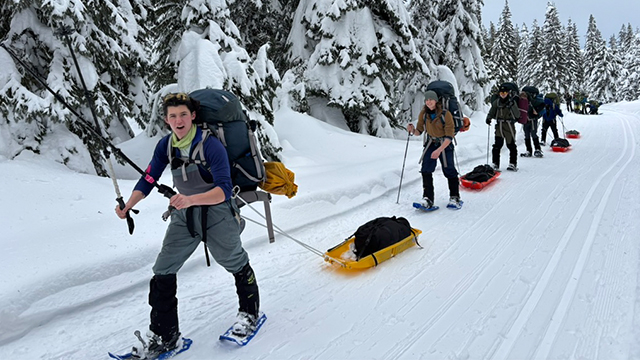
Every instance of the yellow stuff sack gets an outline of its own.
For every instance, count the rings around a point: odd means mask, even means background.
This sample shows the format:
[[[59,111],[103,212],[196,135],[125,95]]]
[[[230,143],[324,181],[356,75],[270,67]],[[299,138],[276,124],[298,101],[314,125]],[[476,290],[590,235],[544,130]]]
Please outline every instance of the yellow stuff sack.
[[[295,180],[295,174],[284,166],[281,162],[266,162],[264,163],[266,175],[266,180],[258,184],[260,188],[267,192],[278,195],[286,195],[289,199],[296,195],[298,187],[294,182]]]

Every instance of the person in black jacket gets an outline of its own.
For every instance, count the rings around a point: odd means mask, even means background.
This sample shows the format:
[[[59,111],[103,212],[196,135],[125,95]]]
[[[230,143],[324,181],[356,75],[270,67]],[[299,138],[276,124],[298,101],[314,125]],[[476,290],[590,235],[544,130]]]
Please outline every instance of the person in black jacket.
[[[550,98],[544,98],[545,107],[545,111],[543,113],[543,121],[541,135],[542,145],[546,145],[546,141],[547,129],[551,128],[554,138],[555,139],[559,138],[556,119],[557,116],[563,117],[563,114],[559,106]]]
[[[539,118],[541,117],[545,107],[542,97],[537,97],[530,93],[530,100],[528,112],[528,120],[526,124],[524,124],[523,129],[525,136],[525,144],[527,151],[520,155],[524,157],[531,157],[532,155],[536,157],[543,157],[543,151],[542,153],[540,142],[537,134],[539,122]],[[532,145],[532,140],[533,142],[533,148]]]

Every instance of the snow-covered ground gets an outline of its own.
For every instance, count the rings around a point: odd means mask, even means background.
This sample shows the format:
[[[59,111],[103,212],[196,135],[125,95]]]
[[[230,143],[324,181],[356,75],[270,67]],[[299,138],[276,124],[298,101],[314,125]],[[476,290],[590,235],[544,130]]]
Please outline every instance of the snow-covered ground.
[[[399,205],[396,201],[406,141],[376,138],[348,132],[290,111],[276,113],[276,130],[283,145],[283,161],[296,175],[299,192],[295,198],[275,197],[272,204],[273,222],[290,236],[323,252],[352,234],[359,225],[380,216],[403,216],[424,233],[419,238],[423,248],[414,247],[373,269],[349,273],[325,262],[322,258],[280,234],[271,245],[265,229],[250,223],[242,237],[260,286],[262,308],[269,318],[256,338],[243,349],[216,339],[232,323],[237,307],[233,277],[216,264],[207,269],[201,247],[179,273],[179,310],[182,334],[195,342],[182,359],[640,359],[640,318],[637,314],[640,247],[640,101],[602,106],[600,116],[565,115],[566,128],[582,132],[569,153],[555,153],[546,148],[544,158],[519,158],[519,173],[504,172],[495,184],[481,191],[462,190],[463,210],[426,213],[415,211],[410,204],[422,196],[417,161],[422,147],[417,137],[410,140]],[[156,192],[140,204],[133,237],[114,213],[115,197],[111,180],[72,172],[65,167],[37,156],[22,155],[14,161],[0,160],[0,181],[2,185],[0,279],[0,359],[107,359],[107,351],[126,351],[134,342],[133,330],[148,328],[147,292],[152,266],[167,225],[160,218],[168,202]],[[458,135],[457,160],[463,174],[486,162],[488,133],[483,113],[475,113],[471,131]],[[444,207],[449,194],[439,166],[435,172],[436,203]],[[145,147],[125,146],[127,154],[140,160],[151,155],[152,142],[144,141]],[[120,179],[119,183],[126,198],[136,181]],[[242,214],[254,220],[262,220],[253,210],[245,207]],[[517,135],[520,151],[524,149],[521,132]],[[507,149],[502,150],[503,164],[507,164]],[[160,181],[170,183],[167,175]]]

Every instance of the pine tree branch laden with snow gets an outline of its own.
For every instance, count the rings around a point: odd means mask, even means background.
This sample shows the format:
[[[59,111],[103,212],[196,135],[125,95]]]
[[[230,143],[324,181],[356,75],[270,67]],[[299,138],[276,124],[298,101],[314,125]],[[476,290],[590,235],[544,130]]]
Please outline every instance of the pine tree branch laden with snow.
[[[305,84],[305,96],[312,98],[318,106],[338,109],[345,124],[352,131],[384,137],[393,137],[392,127],[400,126],[396,116],[399,105],[393,99],[398,80],[415,71],[424,71],[425,66],[414,44],[407,11],[401,1],[330,1],[318,2],[303,0],[298,7],[295,18],[300,20],[299,25],[291,31],[305,34],[302,38],[290,36],[292,47],[292,59],[300,64],[308,63],[301,79]]]
[[[165,62],[177,69],[176,75],[177,83],[159,83],[162,79],[156,78],[156,86],[162,85],[161,89],[188,92],[204,88],[224,89],[232,92],[238,97],[249,112],[250,116],[260,123],[257,134],[264,157],[269,160],[278,161],[281,148],[273,127],[274,121],[272,103],[275,96],[275,88],[280,79],[279,75],[273,63],[268,58],[268,44],[259,47],[253,59],[243,47],[240,33],[231,17],[226,1],[197,0],[182,4],[180,11],[180,18],[166,14],[162,22],[162,29],[187,29],[180,34],[180,40],[173,45],[167,44],[155,55],[172,54]],[[150,119],[150,128],[163,131],[163,119],[161,115]],[[164,95],[162,91],[157,96]]]
[[[64,3],[41,1],[22,4],[13,15],[9,41],[11,47],[18,50],[31,68],[79,114],[94,126],[85,93],[67,45],[69,43],[77,59],[84,79],[95,106],[95,112],[106,137],[115,142],[129,139],[132,135],[129,123],[138,122],[142,125],[141,118],[147,117],[146,86],[142,75],[146,61],[146,53],[137,40],[139,33],[137,20],[142,12],[135,13],[129,3],[123,0],[116,5],[106,0],[86,7],[81,2],[71,1]],[[29,99],[23,98],[13,102],[14,119],[19,122],[41,121],[46,116],[41,129],[33,139],[39,143],[61,129],[54,124],[62,123],[81,139],[90,155],[96,174],[107,175],[102,163],[101,144],[81,122],[52,97],[41,84],[29,76],[21,77],[20,84],[23,89],[20,94],[34,94]],[[56,30],[63,26],[69,27],[74,31],[65,37],[56,34]],[[42,102],[34,97],[38,97],[48,103],[50,111],[38,109]],[[3,96],[12,97],[17,93],[15,87],[12,93],[3,92]],[[79,149],[68,149],[70,154],[77,154]],[[26,105],[21,101],[30,101]]]

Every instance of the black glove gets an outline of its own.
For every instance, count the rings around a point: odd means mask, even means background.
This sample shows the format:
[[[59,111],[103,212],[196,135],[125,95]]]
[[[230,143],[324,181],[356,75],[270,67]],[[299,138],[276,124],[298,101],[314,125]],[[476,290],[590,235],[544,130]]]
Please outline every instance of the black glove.
[[[492,119],[491,118],[487,118],[486,120],[486,124],[489,125],[491,125],[491,121]]]

